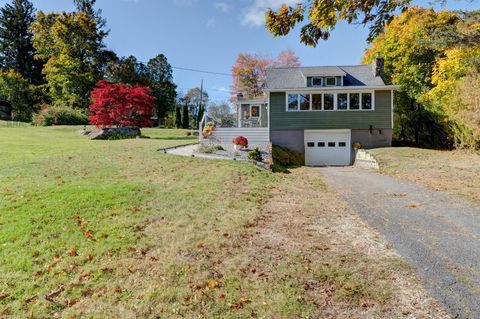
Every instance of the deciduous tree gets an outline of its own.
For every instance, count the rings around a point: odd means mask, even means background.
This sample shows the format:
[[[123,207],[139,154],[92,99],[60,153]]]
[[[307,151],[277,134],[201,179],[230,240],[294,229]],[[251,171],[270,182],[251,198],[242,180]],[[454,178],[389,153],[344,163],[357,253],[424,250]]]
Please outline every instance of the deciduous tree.
[[[34,106],[35,98],[35,89],[33,85],[29,84],[21,74],[13,70],[0,72],[0,96],[11,104],[13,116],[15,120],[24,121],[31,121],[33,113],[37,110]]]
[[[254,98],[262,95],[266,83],[267,69],[271,67],[298,67],[301,65],[299,59],[292,50],[287,50],[279,53],[275,61],[258,54],[246,53],[240,53],[237,58],[232,70],[233,85],[231,87],[231,93],[232,97],[230,99],[231,102],[235,101],[238,93],[242,93],[247,98]]]
[[[91,97],[93,102],[90,108],[90,120],[91,124],[103,127],[110,126],[124,127],[129,126],[146,127],[152,124],[150,117],[154,114],[155,104],[155,98],[151,95],[151,91],[148,87],[124,85],[125,84],[111,84],[106,81],[100,81],[92,92]]]
[[[47,14],[39,12],[36,20],[32,26],[34,33],[34,46],[37,51],[36,58],[47,61],[43,70],[47,80],[50,96],[53,102],[59,104],[69,104],[76,107],[85,107],[89,102],[89,93],[98,79],[98,74],[94,60],[98,53],[102,35],[98,33],[96,20],[83,13],[64,13],[57,14],[53,13]]]
[[[202,92],[200,88],[196,87],[191,89],[185,94],[184,99],[188,105],[192,116],[195,123],[195,127],[201,120],[205,109],[209,101],[209,97],[208,93],[204,91]]]
[[[300,37],[301,42],[307,45],[316,46],[319,40],[325,40],[329,38],[331,32],[337,24],[344,21],[350,24],[362,24],[370,27],[369,40],[373,40],[376,36],[382,33],[385,24],[391,21],[397,11],[405,9],[412,0],[379,0],[369,1],[347,0],[334,0],[330,1],[322,0],[308,0],[293,6],[284,4],[276,11],[268,9],[266,13],[266,29],[276,36],[284,36],[290,33],[297,24],[302,23],[307,17],[308,21],[302,26]]]

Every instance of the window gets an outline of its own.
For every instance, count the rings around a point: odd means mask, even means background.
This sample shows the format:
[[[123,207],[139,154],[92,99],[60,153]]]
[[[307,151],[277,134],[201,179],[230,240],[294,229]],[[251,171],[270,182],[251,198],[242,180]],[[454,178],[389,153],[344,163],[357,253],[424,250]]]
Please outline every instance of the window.
[[[324,94],[324,110],[334,110],[334,94],[332,93],[328,93]]]
[[[308,94],[300,94],[299,96],[300,106],[300,110],[309,110],[310,108],[310,95]]]
[[[320,77],[313,77],[312,80],[312,86],[323,86],[323,79]]]
[[[298,110],[298,95],[296,94],[289,94],[288,97],[288,110]]]
[[[346,142],[339,142],[339,147],[346,147]]]
[[[318,147],[325,147],[325,142],[318,142]]]
[[[337,109],[340,110],[347,110],[348,108],[348,94],[346,93],[339,93],[337,96]]]
[[[313,142],[308,142],[307,145],[307,147],[314,147],[315,145],[315,143]]]
[[[371,110],[372,108],[372,94],[370,93],[362,93],[362,109],[367,110]]]
[[[322,94],[312,94],[312,110],[322,110]]]
[[[360,109],[360,94],[358,93],[350,93],[350,101],[349,107],[350,105],[350,110],[356,110]]]
[[[260,106],[251,106],[251,117],[254,118],[258,118],[260,115]]]
[[[336,143],[334,142],[329,142],[328,145],[328,147],[335,147],[336,145]]]
[[[335,86],[337,85],[337,81],[336,77],[326,77],[326,86]]]

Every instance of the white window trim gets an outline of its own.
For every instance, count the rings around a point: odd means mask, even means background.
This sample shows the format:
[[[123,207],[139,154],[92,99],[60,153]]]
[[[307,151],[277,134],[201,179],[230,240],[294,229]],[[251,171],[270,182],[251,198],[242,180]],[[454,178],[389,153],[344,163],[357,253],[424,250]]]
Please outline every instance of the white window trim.
[[[356,91],[345,91],[334,91],[316,92],[294,91],[287,91],[285,96],[286,102],[286,106],[285,108],[286,112],[330,112],[334,111],[345,112],[357,112],[359,111],[364,112],[375,111],[375,91],[366,90]],[[362,109],[362,93],[370,93],[372,97],[372,109]],[[325,99],[324,94],[334,94],[334,110],[324,110],[324,105]],[[310,104],[309,110],[300,110],[300,95],[311,95],[309,100]],[[322,97],[322,103],[321,110],[313,110],[313,100],[312,95],[321,93]],[[347,109],[338,109],[338,94],[347,94]],[[350,94],[359,94],[359,109],[350,109]],[[290,110],[288,107],[288,99],[289,95],[297,95],[297,110]]]
[[[332,76],[328,77],[325,77],[325,86],[328,87],[332,87],[337,86],[337,77],[333,77]],[[335,80],[335,84],[333,85],[328,85],[328,79],[333,79]]]
[[[312,87],[322,87],[324,82],[324,81],[323,77],[317,76],[313,76],[311,79],[312,83]],[[319,85],[314,85],[313,82],[314,79],[319,79],[321,80],[321,84]]]

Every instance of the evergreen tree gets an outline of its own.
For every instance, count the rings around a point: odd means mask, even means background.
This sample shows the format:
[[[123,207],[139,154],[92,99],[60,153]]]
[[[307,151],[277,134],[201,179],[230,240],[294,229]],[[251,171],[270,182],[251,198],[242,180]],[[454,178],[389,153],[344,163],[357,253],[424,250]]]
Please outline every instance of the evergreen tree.
[[[34,59],[35,51],[33,44],[33,34],[30,29],[31,24],[35,21],[35,9],[30,1],[26,0],[13,0],[12,4],[6,4],[0,11],[0,64],[3,69],[16,71],[30,83],[39,84],[42,82],[42,62]]]
[[[173,82],[173,71],[171,65],[169,64],[165,55],[159,54],[148,62],[147,66],[150,82],[150,86],[152,90],[152,94],[156,99],[156,106],[158,118],[157,126],[159,125],[161,120],[167,113],[172,112],[175,105],[176,93],[176,86]]]
[[[176,107],[176,111],[175,124],[176,128],[181,128],[182,126],[181,109],[181,107],[179,106]]]
[[[107,64],[112,61],[117,61],[118,59],[115,54],[111,51],[105,49],[104,39],[109,35],[109,31],[105,29],[106,25],[106,20],[102,16],[102,9],[95,10],[94,5],[95,7],[96,0],[73,0],[77,10],[77,12],[85,14],[88,17],[96,22],[96,29],[98,37],[95,44],[96,46],[96,50],[92,56],[93,64],[96,70],[98,79],[103,78],[105,73]]]
[[[189,113],[188,104],[186,101],[185,104],[183,106],[182,124],[182,128],[188,129],[190,125],[189,124]]]

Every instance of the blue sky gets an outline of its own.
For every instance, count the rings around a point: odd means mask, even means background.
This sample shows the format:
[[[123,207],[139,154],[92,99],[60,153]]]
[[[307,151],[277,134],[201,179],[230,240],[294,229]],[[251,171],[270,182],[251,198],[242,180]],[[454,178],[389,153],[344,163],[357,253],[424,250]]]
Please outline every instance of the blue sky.
[[[303,65],[346,65],[359,63],[366,44],[368,30],[362,27],[342,24],[336,28],[328,41],[321,42],[316,48],[306,47],[298,42],[298,29],[287,37],[275,38],[266,32],[263,26],[264,7],[274,7],[283,2],[295,3],[299,0],[97,0],[97,7],[102,9],[111,33],[106,41],[108,48],[115,51],[119,56],[134,55],[141,61],[146,61],[159,53],[164,53],[173,66],[198,69],[224,73],[229,73],[238,53],[246,51],[255,52],[274,57],[282,50],[293,49],[299,57]],[[175,80],[179,88],[185,91],[194,86],[198,86],[202,78],[212,100],[224,100],[229,97],[228,90],[232,80],[229,76],[213,75],[190,72],[176,69],[174,72]],[[49,11],[70,11],[74,8],[71,0],[33,0],[34,5],[40,10]],[[479,0],[447,0],[446,9],[480,9]],[[431,6],[427,0],[417,0],[413,3],[425,6]],[[0,0],[1,6],[8,0]],[[441,7],[436,3],[436,9]]]

